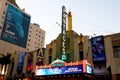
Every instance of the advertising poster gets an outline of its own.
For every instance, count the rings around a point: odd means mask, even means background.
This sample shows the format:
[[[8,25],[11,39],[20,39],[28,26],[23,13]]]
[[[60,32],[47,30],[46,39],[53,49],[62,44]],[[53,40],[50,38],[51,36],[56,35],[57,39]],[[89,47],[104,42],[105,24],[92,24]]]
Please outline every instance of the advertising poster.
[[[27,39],[28,35],[29,26],[30,22],[30,16],[27,15],[21,11],[10,4],[8,4],[5,18],[2,32],[1,39],[3,40],[19,46],[26,48]]]
[[[64,74],[76,74],[83,73],[83,66],[81,65],[77,66],[66,66],[62,67],[48,68],[39,69],[36,71],[36,75],[41,76],[39,75],[44,75],[42,76],[47,75],[51,75]]]
[[[105,50],[104,45],[104,37],[102,36],[98,36],[96,37],[91,38],[92,54],[93,62],[94,63],[102,63],[106,62]]]
[[[43,65],[43,60],[44,48],[41,48],[37,50],[37,58],[36,65]]]
[[[26,53],[23,52],[19,53],[18,62],[17,68],[17,72],[20,73],[22,72],[24,63],[25,54]]]
[[[26,71],[27,73],[31,73],[33,69],[33,54],[31,53],[26,54],[28,55],[27,66]]]

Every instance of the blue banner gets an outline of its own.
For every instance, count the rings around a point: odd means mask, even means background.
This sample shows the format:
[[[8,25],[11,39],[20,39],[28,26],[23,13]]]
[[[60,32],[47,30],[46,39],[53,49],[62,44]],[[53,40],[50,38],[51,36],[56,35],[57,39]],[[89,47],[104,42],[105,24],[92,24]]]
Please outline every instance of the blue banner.
[[[93,62],[94,63],[102,63],[106,62],[106,58],[104,44],[104,37],[102,36],[98,36],[96,37],[91,38],[92,54]]]
[[[17,72],[20,73],[22,72],[24,63],[25,54],[26,53],[23,52],[19,53],[18,63],[17,68]]]
[[[2,32],[1,39],[8,42],[15,44],[22,47],[26,48],[27,39],[28,35],[29,26],[30,22],[30,16],[29,16],[21,11],[10,4],[8,4],[8,5],[5,18]]]

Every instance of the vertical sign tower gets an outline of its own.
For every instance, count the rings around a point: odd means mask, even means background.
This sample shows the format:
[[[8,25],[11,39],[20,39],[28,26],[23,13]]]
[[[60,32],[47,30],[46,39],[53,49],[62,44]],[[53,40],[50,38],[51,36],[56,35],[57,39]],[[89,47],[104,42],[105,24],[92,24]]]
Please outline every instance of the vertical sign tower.
[[[66,10],[65,6],[62,6],[62,23],[61,36],[61,47],[62,55],[62,59],[63,61],[67,61],[66,50]]]

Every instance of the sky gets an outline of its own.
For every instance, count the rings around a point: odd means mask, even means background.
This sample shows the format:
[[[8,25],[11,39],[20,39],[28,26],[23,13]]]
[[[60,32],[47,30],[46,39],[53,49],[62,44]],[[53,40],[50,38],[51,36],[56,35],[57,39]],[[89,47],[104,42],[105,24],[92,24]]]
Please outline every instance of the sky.
[[[72,18],[73,24],[72,22],[73,30],[79,34],[81,33],[84,35],[86,35],[91,36],[95,34],[97,36],[101,35],[105,35],[119,33],[120,31],[120,0],[16,0],[17,3],[21,9],[25,8],[25,12],[31,15],[31,23],[36,23],[40,25],[40,28],[46,31],[45,38],[45,45],[50,43],[53,40],[57,38],[57,37],[61,32],[61,28],[62,10],[62,9],[63,4],[66,8],[66,10],[67,14],[70,10],[72,13]]]

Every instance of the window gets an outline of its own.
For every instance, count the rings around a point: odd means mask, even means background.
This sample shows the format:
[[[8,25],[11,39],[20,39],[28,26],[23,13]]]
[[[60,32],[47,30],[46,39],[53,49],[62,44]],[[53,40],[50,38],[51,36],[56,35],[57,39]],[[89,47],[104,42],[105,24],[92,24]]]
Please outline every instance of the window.
[[[36,42],[33,43],[36,44]]]
[[[49,65],[52,61],[52,56],[49,56]]]
[[[27,40],[30,41],[30,39]]]
[[[31,37],[31,35],[28,36]]]
[[[52,49],[49,49],[49,55],[53,54],[52,53]]]
[[[29,51],[29,48],[26,49]]]
[[[5,5],[7,6],[8,3],[6,1]]]
[[[5,11],[2,13],[5,14]]]
[[[79,51],[79,59],[82,60],[83,60],[83,51]]]
[[[114,54],[114,58],[120,58],[120,46],[115,46],[117,47],[113,47]]]
[[[0,22],[3,24],[3,21]]]
[[[43,47],[42,43],[41,46],[42,47]]]
[[[30,45],[28,42],[28,47]]]
[[[2,29],[1,25],[0,28],[1,29]]]
[[[4,16],[2,16],[2,19],[4,19]]]
[[[31,29],[29,32],[31,33]]]

